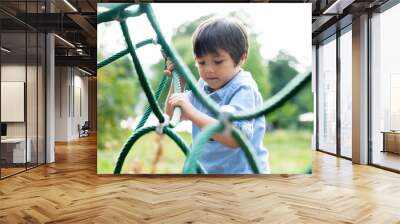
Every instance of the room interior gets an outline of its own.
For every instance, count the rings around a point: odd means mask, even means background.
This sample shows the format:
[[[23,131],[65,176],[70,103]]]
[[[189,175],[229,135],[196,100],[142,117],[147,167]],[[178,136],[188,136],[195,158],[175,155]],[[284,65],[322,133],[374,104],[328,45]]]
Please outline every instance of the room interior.
[[[2,0],[0,4],[0,112],[1,128],[0,167],[0,223],[54,223],[63,222],[76,223],[87,222],[110,223],[118,222],[153,223],[366,223],[400,223],[400,193],[400,101],[396,98],[400,93],[400,65],[396,56],[400,50],[398,24],[400,17],[400,3],[396,0],[301,0],[287,1],[271,0],[266,2],[312,3],[314,125],[313,144],[313,173],[309,175],[192,176],[96,175],[96,164],[97,131],[96,38],[92,31],[96,29],[96,2],[116,2],[118,1],[36,0]],[[80,138],[80,130],[86,120],[90,125],[89,137]]]

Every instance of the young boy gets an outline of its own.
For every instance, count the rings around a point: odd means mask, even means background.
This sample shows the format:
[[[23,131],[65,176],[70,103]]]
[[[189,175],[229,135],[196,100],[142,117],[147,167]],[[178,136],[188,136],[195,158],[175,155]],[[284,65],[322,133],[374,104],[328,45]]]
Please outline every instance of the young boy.
[[[247,58],[249,46],[247,33],[243,24],[236,20],[225,18],[210,18],[198,26],[192,37],[195,60],[201,77],[197,83],[197,87],[222,107],[226,107],[235,113],[239,111],[249,111],[260,107],[263,102],[261,95],[251,74],[241,68]],[[252,173],[252,170],[243,152],[234,138],[225,134],[216,134],[205,146],[203,154],[199,157],[199,161],[209,173],[214,174],[239,174]],[[165,111],[171,118],[174,106],[180,106],[182,110],[182,119],[192,120],[192,139],[194,140],[200,131],[206,126],[218,122],[204,105],[189,91],[182,93],[173,93],[173,85],[171,84]],[[265,122],[264,115],[251,120],[237,121],[232,124],[243,132],[252,145],[262,173],[269,173],[268,156],[267,150],[263,146],[263,140],[265,129]],[[174,65],[169,62],[165,74],[170,76]]]

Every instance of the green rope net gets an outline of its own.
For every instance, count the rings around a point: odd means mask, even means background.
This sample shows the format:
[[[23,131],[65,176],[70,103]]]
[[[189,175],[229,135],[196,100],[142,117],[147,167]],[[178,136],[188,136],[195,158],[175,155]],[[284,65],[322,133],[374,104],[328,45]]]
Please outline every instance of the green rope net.
[[[207,173],[198,160],[208,139],[227,128],[239,145],[252,169],[253,173],[260,173],[260,169],[252,146],[239,130],[232,125],[232,121],[246,120],[255,118],[271,112],[282,106],[287,101],[297,94],[307,83],[311,81],[311,72],[298,75],[294,78],[280,91],[265,102],[262,107],[249,112],[239,112],[235,114],[218,110],[219,106],[207,95],[202,95],[196,85],[196,81],[192,73],[184,63],[174,48],[168,45],[161,31],[153,11],[149,4],[145,4],[135,5],[122,3],[118,4],[104,4],[109,10],[103,13],[98,14],[97,19],[97,24],[118,20],[128,48],[104,60],[97,64],[97,70],[128,54],[132,57],[135,69],[144,92],[148,101],[144,114],[134,131],[122,148],[114,170],[114,174],[120,174],[123,165],[126,157],[137,140],[144,135],[152,131],[165,134],[175,141],[186,157],[183,169],[183,174],[203,174]],[[168,89],[166,83],[173,82],[174,88],[174,92],[181,92],[179,77],[184,79],[196,98],[209,109],[214,116],[218,118],[219,122],[215,124],[207,126],[193,141],[193,149],[190,150],[184,142],[172,129],[180,121],[181,115],[181,108],[177,107],[175,108],[170,122],[162,112],[159,105],[160,95],[164,94]],[[150,44],[156,44],[160,45],[163,52],[175,65],[172,78],[164,76],[161,80],[155,94],[153,92],[146,78],[140,61],[136,53],[136,49]],[[152,39],[145,40],[134,45],[131,39],[126,22],[127,18],[139,16],[145,14],[157,36],[156,40]],[[143,127],[152,111],[160,122],[158,126]]]

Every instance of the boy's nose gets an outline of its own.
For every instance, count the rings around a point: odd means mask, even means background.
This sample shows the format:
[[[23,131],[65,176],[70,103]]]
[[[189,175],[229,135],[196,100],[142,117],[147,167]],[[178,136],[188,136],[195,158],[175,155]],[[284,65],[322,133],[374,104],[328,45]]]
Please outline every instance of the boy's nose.
[[[205,69],[206,74],[212,74],[214,71],[212,67],[213,66],[206,66]]]

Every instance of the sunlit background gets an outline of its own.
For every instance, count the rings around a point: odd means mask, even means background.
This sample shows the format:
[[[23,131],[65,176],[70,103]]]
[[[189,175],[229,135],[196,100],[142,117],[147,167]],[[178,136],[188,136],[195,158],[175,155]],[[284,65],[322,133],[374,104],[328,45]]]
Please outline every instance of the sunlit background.
[[[207,4],[151,4],[166,40],[175,47],[196,78],[199,78],[192,54],[191,36],[195,28],[208,17],[215,15],[233,16],[243,21],[248,28],[250,39],[250,49],[249,56],[244,68],[252,73],[265,100],[275,94],[296,75],[311,70],[311,4]],[[130,56],[125,56],[112,64],[98,70],[98,173],[112,173],[121,148],[131,134],[142,114],[147,101],[139,83]],[[264,139],[264,145],[269,151],[269,159],[272,173],[304,173],[311,164],[311,145],[313,100],[311,90],[311,83],[306,88],[277,111],[266,115],[267,129]],[[182,173],[184,156],[172,140],[152,133],[145,136],[134,145],[125,162],[122,173]],[[98,62],[126,48],[126,44],[118,22],[98,24]],[[164,62],[158,46],[150,45],[136,50],[154,91],[163,74]],[[132,39],[135,43],[156,36],[144,14],[127,20]],[[191,123],[183,122],[174,129],[183,137],[188,145],[191,143]],[[154,117],[150,117],[146,125],[158,123]],[[99,13],[107,10],[102,4],[98,4]]]

